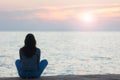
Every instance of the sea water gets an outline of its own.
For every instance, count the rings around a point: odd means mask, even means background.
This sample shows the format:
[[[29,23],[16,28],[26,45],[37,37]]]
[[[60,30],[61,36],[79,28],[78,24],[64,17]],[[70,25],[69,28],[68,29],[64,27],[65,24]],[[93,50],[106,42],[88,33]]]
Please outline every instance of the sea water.
[[[43,59],[47,59],[49,63],[42,75],[44,76],[61,75],[73,75],[92,74],[119,74],[120,72],[120,32],[0,32],[0,77],[9,77],[18,76],[17,71],[15,65],[15,60],[18,59],[19,59],[19,50],[24,44],[24,40],[27,33],[33,33],[35,36],[37,43],[37,48],[38,46],[41,50],[41,60]]]

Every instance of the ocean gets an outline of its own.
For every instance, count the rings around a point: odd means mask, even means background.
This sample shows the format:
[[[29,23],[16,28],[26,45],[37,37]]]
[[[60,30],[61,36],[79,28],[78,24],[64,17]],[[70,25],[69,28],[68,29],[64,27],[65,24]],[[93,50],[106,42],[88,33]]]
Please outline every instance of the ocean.
[[[93,74],[119,74],[120,72],[120,32],[76,32],[72,31],[64,32],[39,32],[19,32],[15,31],[17,32],[0,32],[0,77],[16,77],[18,76],[17,71],[15,65],[15,60],[18,59],[19,59],[19,50],[24,44],[24,40],[27,33],[33,33],[36,39],[37,43],[37,48],[38,46],[41,50],[41,60],[43,59],[47,59],[49,63],[47,67],[43,73],[42,76],[62,75],[74,75]]]

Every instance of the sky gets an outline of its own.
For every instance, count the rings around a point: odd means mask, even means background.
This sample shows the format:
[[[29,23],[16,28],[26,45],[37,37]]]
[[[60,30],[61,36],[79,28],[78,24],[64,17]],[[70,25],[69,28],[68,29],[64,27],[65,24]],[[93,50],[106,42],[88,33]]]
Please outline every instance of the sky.
[[[59,0],[61,1],[57,0],[0,0],[0,31],[30,31],[28,30],[33,31],[120,31],[120,0]]]

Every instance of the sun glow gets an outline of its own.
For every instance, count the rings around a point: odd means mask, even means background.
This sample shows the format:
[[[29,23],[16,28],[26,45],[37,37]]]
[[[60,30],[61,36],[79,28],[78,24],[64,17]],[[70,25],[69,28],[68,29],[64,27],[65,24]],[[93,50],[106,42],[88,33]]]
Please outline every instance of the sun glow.
[[[95,19],[92,13],[86,13],[88,12],[82,14],[78,14],[77,16],[77,20],[81,22],[86,24],[91,23],[92,23],[96,20],[93,19]]]
[[[84,14],[83,13],[82,19],[85,23],[89,23],[93,22],[93,15],[88,13]]]
[[[93,13],[85,12],[87,13],[82,13],[81,15],[81,13],[77,15],[76,20],[77,18],[76,24],[79,26],[77,28],[81,30],[93,30],[97,28],[96,26],[95,28],[96,22],[96,18],[94,14]]]

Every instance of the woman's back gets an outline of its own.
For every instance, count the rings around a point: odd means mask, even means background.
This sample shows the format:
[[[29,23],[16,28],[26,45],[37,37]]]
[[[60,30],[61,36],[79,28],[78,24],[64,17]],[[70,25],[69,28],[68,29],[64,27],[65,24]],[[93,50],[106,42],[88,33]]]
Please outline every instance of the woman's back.
[[[31,56],[32,57],[27,57],[25,56],[23,51],[22,50],[21,48],[20,50],[20,55],[21,63],[21,67],[23,71],[34,71],[38,70],[39,63],[40,57],[40,49],[36,48],[36,52],[35,55]]]

